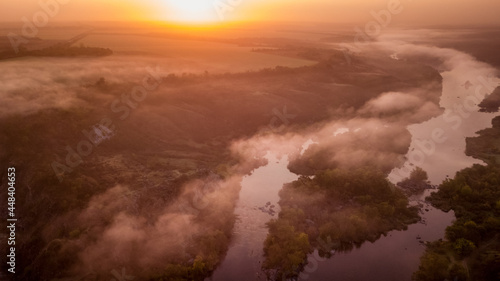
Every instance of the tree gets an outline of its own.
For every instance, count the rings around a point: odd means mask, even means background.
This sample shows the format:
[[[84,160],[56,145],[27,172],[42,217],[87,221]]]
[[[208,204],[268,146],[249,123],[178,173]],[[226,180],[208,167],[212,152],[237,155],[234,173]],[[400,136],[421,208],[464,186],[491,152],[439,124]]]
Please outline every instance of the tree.
[[[277,269],[279,278],[284,277],[288,278],[297,275],[301,267],[305,264],[310,247],[308,235],[305,233],[295,231],[294,227],[290,225],[288,221],[284,220],[278,221],[274,220],[268,223],[269,229],[269,233],[265,243],[264,251],[266,256],[266,259],[263,266],[267,269]]]
[[[410,180],[417,182],[427,182],[428,180],[428,176],[425,170],[417,166],[410,174]]]
[[[413,274],[413,280],[418,281],[442,281],[447,279],[448,275],[447,269],[449,264],[449,260],[443,255],[438,254],[431,252],[426,252],[421,259],[421,263],[419,267],[418,271]]]
[[[472,241],[462,238],[458,239],[453,243],[453,248],[456,254],[461,258],[468,256],[476,247],[474,243]]]
[[[457,281],[467,281],[468,277],[467,270],[461,265],[457,263],[454,263],[450,269],[449,274],[450,280]]]

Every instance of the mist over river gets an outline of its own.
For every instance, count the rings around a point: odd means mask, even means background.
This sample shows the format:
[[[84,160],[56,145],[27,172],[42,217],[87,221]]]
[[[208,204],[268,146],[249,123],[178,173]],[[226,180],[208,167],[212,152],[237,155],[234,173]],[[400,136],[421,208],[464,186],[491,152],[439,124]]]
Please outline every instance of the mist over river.
[[[214,273],[211,280],[266,280],[264,274],[261,270],[263,259],[263,244],[268,232],[266,224],[271,218],[276,218],[280,210],[278,193],[283,184],[297,179],[298,176],[288,171],[287,167],[288,163],[287,155],[279,159],[274,155],[269,153],[264,157],[268,160],[268,164],[255,170],[249,175],[244,178],[241,183],[242,187],[235,212],[237,216],[237,221],[234,230],[235,237],[230,247],[224,260]]]
[[[465,138],[474,136],[477,131],[490,126],[491,120],[496,114],[479,112],[478,103],[496,87],[495,69],[484,63],[479,62],[469,55],[450,49],[440,49],[437,53],[435,48],[409,44],[397,45],[383,43],[396,52],[390,57],[397,60],[417,53],[437,57],[442,61],[442,65],[434,65],[440,72],[443,79],[441,96],[439,106],[444,109],[444,113],[419,124],[411,125],[407,128],[412,136],[411,144],[403,166],[392,171],[388,178],[395,183],[408,176],[414,167],[420,166],[428,173],[430,182],[438,186],[445,178],[454,176],[455,172],[481,161],[465,155]],[[409,204],[421,206],[421,222],[409,226],[406,231],[391,231],[373,243],[367,242],[349,252],[336,253],[329,259],[319,257],[316,251],[308,256],[308,264],[299,276],[299,280],[388,280],[409,281],[413,272],[418,269],[419,260],[425,249],[425,241],[433,241],[443,238],[445,229],[455,219],[453,211],[445,213],[429,205],[425,199],[433,190],[426,190],[423,194],[412,196]],[[278,160],[274,155],[275,151],[269,151],[267,157],[269,164],[256,170],[244,178],[237,207],[235,213],[239,216],[234,230],[235,237],[225,259],[215,272],[210,280],[267,280],[262,268],[263,254],[263,244],[267,234],[266,222],[277,216],[280,210],[278,193],[284,184],[294,180],[298,177],[287,169],[288,160],[286,156]]]

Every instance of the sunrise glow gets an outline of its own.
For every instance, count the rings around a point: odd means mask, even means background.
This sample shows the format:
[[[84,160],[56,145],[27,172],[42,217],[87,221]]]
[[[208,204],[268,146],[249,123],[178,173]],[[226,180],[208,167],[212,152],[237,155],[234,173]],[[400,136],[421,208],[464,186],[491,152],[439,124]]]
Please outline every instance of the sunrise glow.
[[[219,19],[216,6],[214,1],[206,0],[169,0],[164,3],[166,11],[165,19],[171,21],[190,23],[210,23],[217,22]]]
[[[259,281],[307,280],[500,281],[500,29],[500,0],[59,0],[0,1],[0,215],[4,221],[0,239],[0,280],[22,281],[44,280]]]

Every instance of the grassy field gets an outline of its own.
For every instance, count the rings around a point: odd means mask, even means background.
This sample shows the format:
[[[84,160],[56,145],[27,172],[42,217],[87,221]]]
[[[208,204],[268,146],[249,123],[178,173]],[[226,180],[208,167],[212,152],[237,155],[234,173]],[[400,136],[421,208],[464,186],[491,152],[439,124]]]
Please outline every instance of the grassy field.
[[[151,56],[166,64],[174,63],[171,59],[195,62],[207,66],[197,71],[211,70],[217,72],[228,72],[254,70],[270,67],[280,66],[295,67],[314,64],[314,62],[306,60],[285,57],[252,52],[250,47],[243,47],[227,44],[203,41],[177,40],[139,35],[103,34],[92,34],[77,43],[97,47],[104,47],[112,49],[117,56],[128,55]]]

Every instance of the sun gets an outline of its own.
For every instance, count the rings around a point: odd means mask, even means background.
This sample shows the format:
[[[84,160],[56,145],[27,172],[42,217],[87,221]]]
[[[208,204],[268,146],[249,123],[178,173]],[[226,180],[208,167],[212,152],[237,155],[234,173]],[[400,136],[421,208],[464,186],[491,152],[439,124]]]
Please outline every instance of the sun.
[[[195,23],[206,22],[214,22],[218,20],[216,9],[213,3],[213,0],[166,0],[166,6],[168,10],[168,19],[173,21],[182,22],[191,22]]]

